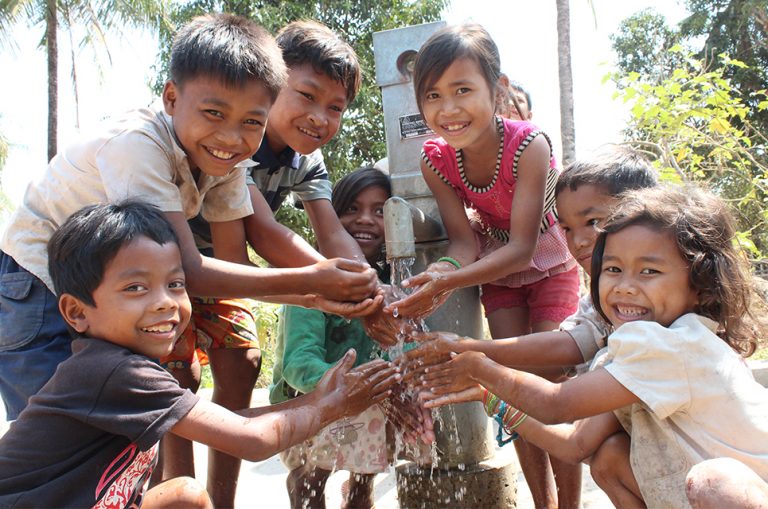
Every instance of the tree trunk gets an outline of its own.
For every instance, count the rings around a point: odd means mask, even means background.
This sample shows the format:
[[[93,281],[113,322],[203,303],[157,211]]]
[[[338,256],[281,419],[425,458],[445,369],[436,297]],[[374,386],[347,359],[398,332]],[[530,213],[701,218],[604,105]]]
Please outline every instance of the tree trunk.
[[[57,0],[46,0],[46,33],[48,77],[48,160],[52,159],[57,151],[57,99],[58,77],[57,73],[58,65],[57,32]]]
[[[563,157],[563,168],[575,160],[575,133],[573,109],[573,83],[571,63],[570,28],[569,0],[556,0],[557,14],[558,49],[558,63],[560,98],[561,133]]]

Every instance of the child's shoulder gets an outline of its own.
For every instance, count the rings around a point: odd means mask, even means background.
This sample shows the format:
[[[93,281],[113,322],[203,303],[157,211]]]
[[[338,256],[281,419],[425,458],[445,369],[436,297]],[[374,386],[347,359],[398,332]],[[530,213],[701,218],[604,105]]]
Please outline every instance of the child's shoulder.
[[[178,385],[170,374],[154,361],[147,357],[110,342],[92,338],[79,338],[72,341],[73,355],[62,363],[54,376],[55,386],[60,390],[67,387],[81,384],[84,374],[89,381],[89,385],[99,387],[102,392],[106,389],[131,392],[137,387],[150,385],[156,388],[160,385],[170,384]]]
[[[95,127],[85,132],[73,143],[63,149],[64,157],[56,158],[51,161],[49,168],[58,174],[69,171],[73,168],[81,172],[89,168],[93,171],[109,173],[116,169],[130,166],[138,172],[141,168],[154,169],[173,166],[185,158],[185,154],[175,137],[171,118],[163,109],[161,104],[155,104],[150,107],[131,110],[106,118]],[[113,175],[107,175],[108,179],[122,178],[119,172]]]
[[[517,150],[523,148],[535,138],[540,135],[544,136],[551,146],[549,136],[540,127],[533,123],[528,121],[524,121],[512,120],[504,118],[503,123],[505,143],[504,142],[506,151],[513,150]]]
[[[152,369],[156,366],[162,370],[156,363],[147,357],[110,342],[99,339],[82,337],[72,340],[72,356],[62,363],[64,370],[72,372],[88,373],[89,377],[103,376],[108,377],[114,374],[116,370],[125,369],[132,371],[148,369]]]
[[[643,352],[647,353],[652,351],[658,354],[665,352],[670,355],[690,355],[694,352],[715,352],[719,354],[733,353],[728,344],[716,335],[717,323],[709,318],[693,313],[689,313],[680,317],[667,327],[653,321],[637,321],[625,323],[619,327],[609,336],[608,344],[615,353]]]
[[[172,117],[165,112],[161,102],[155,102],[149,107],[130,110],[118,115],[106,119],[101,126],[101,132],[95,136],[111,139],[135,135],[143,136],[148,138],[168,149],[172,149],[178,145],[175,140]]]

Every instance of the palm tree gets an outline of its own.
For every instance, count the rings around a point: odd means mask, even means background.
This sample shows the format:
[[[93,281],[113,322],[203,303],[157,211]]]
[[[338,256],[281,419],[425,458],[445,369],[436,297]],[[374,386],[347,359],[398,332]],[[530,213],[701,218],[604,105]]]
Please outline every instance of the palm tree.
[[[570,24],[570,17],[569,0],[556,0],[558,43],[558,66],[560,97],[561,135],[564,167],[575,160],[575,128],[573,110],[573,83],[571,63]],[[593,1],[586,0],[592,11],[592,13],[596,28],[597,24]]]
[[[558,48],[558,66],[560,97],[561,132],[563,165],[564,167],[575,160],[575,132],[573,110],[573,83],[571,63],[570,22],[569,0],[556,0],[557,16]]]
[[[144,27],[155,29],[168,22],[165,14],[169,0],[129,0],[125,1],[103,0],[0,0],[0,44],[13,44],[9,36],[9,28],[16,23],[25,22],[30,26],[45,23],[45,32],[40,44],[46,48],[48,73],[48,159],[52,158],[57,151],[58,45],[58,37],[59,27],[70,32],[75,25],[84,27],[87,34],[81,44],[105,44],[104,34],[108,31],[120,33],[123,27]]]

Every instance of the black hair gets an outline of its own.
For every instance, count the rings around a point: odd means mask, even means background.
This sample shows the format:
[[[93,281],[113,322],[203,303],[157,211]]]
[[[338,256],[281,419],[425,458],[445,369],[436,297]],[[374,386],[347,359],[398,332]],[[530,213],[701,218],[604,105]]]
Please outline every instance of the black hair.
[[[373,186],[382,187],[391,197],[391,184],[389,175],[378,169],[372,166],[368,166],[360,168],[349,173],[336,182],[333,189],[332,199],[332,203],[334,210],[338,216],[341,216],[349,207],[360,192],[369,187]]]
[[[599,284],[606,241],[608,236],[634,225],[640,225],[662,233],[669,233],[675,240],[681,256],[689,265],[689,283],[699,296],[695,312],[718,322],[718,334],[734,349],[748,356],[754,351],[757,342],[749,309],[752,291],[749,272],[745,264],[746,259],[735,244],[735,221],[726,203],[712,193],[693,185],[660,185],[655,187],[625,193],[604,226],[595,243],[592,260],[591,294],[596,310],[607,320],[599,299]]]
[[[290,68],[308,63],[318,72],[323,73],[333,80],[342,84],[346,91],[347,104],[351,103],[358,93],[361,82],[361,70],[357,55],[352,47],[338,35],[326,26],[318,22],[309,20],[303,20],[290,23],[281,29],[277,36],[277,43],[282,51],[282,55],[286,65]]]
[[[101,283],[107,266],[124,246],[139,237],[144,236],[160,244],[172,242],[178,245],[179,241],[171,225],[160,210],[154,206],[137,200],[127,200],[118,203],[92,205],[82,209],[70,216],[52,236],[48,244],[48,267],[57,295],[70,294],[89,305],[94,306],[93,293]]]
[[[257,81],[267,89],[273,102],[285,84],[287,73],[280,51],[273,37],[255,22],[242,17],[229,14],[212,14],[197,17],[181,27],[175,36],[171,53],[170,70],[171,78],[176,85],[183,88],[185,81],[202,76],[206,76],[219,79],[227,87],[240,88],[252,81]]]
[[[413,79],[415,95],[419,111],[423,114],[422,106],[427,92],[440,78],[449,66],[458,59],[468,58],[476,62],[492,94],[490,100],[496,103],[498,81],[501,76],[499,51],[497,46],[488,33],[481,25],[474,23],[468,23],[444,27],[433,34],[421,47],[416,57],[414,68]]]
[[[657,184],[657,173],[646,159],[637,152],[629,148],[623,147],[616,147],[593,158],[572,162],[559,176],[556,185],[556,195],[567,188],[574,192],[580,185],[592,185],[602,188],[609,195],[616,196],[628,190],[652,187]]]

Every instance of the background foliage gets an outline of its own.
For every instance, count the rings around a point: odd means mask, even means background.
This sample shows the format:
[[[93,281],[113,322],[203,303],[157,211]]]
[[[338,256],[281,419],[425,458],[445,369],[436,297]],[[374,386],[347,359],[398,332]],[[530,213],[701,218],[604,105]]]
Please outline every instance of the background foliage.
[[[765,0],[687,0],[686,5],[692,14],[676,28],[669,27],[663,17],[651,10],[640,11],[622,22],[619,32],[612,37],[619,70],[608,76],[618,86],[616,96],[632,107],[625,135],[626,141],[646,152],[661,170],[663,178],[704,182],[732,204],[738,216],[741,243],[756,260],[768,255],[768,128],[768,37],[768,18]]]

